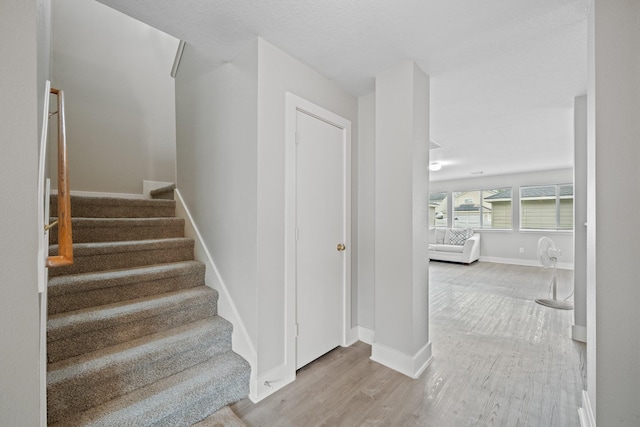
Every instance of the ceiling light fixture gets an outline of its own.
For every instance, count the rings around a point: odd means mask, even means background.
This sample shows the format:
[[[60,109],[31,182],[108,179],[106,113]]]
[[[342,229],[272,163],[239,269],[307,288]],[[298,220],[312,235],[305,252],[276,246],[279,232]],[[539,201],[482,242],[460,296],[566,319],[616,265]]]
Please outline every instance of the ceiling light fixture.
[[[433,162],[429,164],[429,170],[432,171],[438,171],[442,168],[442,164],[438,162]]]

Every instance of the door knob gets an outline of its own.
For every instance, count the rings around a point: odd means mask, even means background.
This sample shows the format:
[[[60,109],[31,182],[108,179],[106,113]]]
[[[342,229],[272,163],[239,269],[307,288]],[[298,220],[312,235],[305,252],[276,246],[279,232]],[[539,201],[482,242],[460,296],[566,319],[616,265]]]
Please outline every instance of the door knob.
[[[339,243],[337,246],[337,250],[339,251],[343,251],[347,248],[346,247],[343,243]]]

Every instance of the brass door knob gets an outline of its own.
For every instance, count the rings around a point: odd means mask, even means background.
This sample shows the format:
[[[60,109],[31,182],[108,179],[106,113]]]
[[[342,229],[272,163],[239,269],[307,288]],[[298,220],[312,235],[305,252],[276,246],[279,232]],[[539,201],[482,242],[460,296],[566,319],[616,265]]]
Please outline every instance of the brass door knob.
[[[337,250],[339,251],[343,251],[347,248],[346,247],[343,243],[339,243],[337,246]]]

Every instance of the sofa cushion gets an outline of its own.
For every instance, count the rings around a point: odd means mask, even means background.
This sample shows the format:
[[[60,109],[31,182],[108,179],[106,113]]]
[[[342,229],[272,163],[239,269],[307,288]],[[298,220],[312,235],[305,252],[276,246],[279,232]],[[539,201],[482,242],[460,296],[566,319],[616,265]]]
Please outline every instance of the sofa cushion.
[[[471,237],[473,233],[473,229],[459,229],[453,228],[448,231],[448,239],[445,243],[452,245],[464,245],[467,239]]]
[[[429,248],[431,250],[441,252],[462,253],[463,251],[463,246],[461,245],[454,245],[443,244],[439,245],[430,245]]]
[[[446,228],[438,228],[430,227],[429,230],[429,243],[432,244],[444,244],[445,242],[447,230]]]

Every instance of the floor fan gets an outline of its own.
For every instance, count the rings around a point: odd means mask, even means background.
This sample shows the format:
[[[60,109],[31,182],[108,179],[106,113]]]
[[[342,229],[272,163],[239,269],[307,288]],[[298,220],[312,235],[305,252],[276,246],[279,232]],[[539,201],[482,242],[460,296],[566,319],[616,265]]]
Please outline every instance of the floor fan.
[[[551,282],[552,294],[552,299],[535,299],[536,303],[556,309],[569,310],[573,309],[573,304],[564,300],[559,300],[556,298],[557,286],[557,258],[562,255],[562,251],[556,248],[554,243],[549,237],[541,237],[538,242],[537,254],[540,261],[544,268],[552,267],[553,271],[553,274]]]

